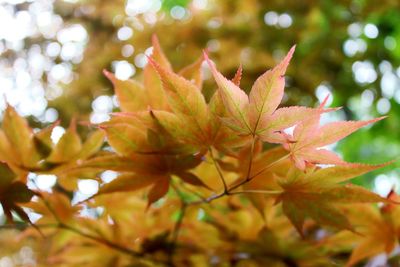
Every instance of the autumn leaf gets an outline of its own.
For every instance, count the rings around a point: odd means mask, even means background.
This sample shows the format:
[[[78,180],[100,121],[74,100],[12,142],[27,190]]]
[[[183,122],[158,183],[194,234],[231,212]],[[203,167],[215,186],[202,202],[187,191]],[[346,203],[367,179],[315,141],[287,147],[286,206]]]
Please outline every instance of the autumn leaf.
[[[0,162],[0,203],[2,207],[8,221],[12,223],[13,221],[12,211],[16,212],[20,217],[24,221],[30,222],[29,218],[23,209],[18,204],[29,202],[35,193],[29,189],[25,184],[17,179],[17,175],[11,170],[9,166],[5,163]]]
[[[169,70],[165,69],[150,57],[149,61],[158,72],[162,81],[163,88],[165,92],[169,105],[174,112],[186,125],[186,127],[190,127],[194,133],[198,133],[201,142],[208,143],[210,138],[209,139],[208,120],[209,122],[208,108],[203,95],[199,89],[191,82]]]
[[[148,206],[155,202],[166,195],[168,193],[170,181],[170,177],[162,177],[153,185],[148,194]]]
[[[354,232],[354,228],[349,220],[335,205],[342,203],[348,204],[353,203],[383,202],[387,202],[386,199],[361,187],[353,185],[341,185],[340,183],[351,179],[362,174],[381,167],[385,166],[390,163],[375,165],[353,164],[345,166],[337,166],[313,170],[312,169],[305,173],[293,168],[289,172],[286,178],[277,179],[284,192],[276,199],[282,202],[283,211],[296,228],[298,232],[302,234],[304,221],[309,216],[319,224],[332,226],[339,229],[346,229]],[[337,175],[332,176],[333,172]]]
[[[219,88],[219,93],[224,104],[230,116],[230,117],[224,119],[224,123],[225,123],[242,134],[251,134],[252,130],[250,127],[248,116],[248,111],[249,99],[246,93],[242,90],[234,83],[226,78],[217,70],[215,66],[208,57],[209,56],[204,52],[204,56],[210,68],[216,82]]]
[[[282,99],[284,90],[284,75],[294,51],[293,46],[285,58],[276,67],[260,76],[253,85],[249,96],[242,90],[238,86],[238,82],[229,81],[218,72],[214,65],[209,59],[206,53],[203,53],[213,74],[215,80],[218,85],[221,98],[228,112],[227,116],[220,117],[223,123],[235,131],[242,135],[259,135],[262,141],[273,143],[281,143],[283,139],[279,133],[285,129],[295,125],[301,121],[321,113],[332,111],[328,109],[315,109],[303,107],[293,107],[277,109]],[[240,67],[234,79],[240,80],[241,74],[241,69]]]
[[[147,137],[146,133],[143,129],[139,128],[127,123],[108,123],[100,126],[101,129],[106,133],[108,142],[120,155],[125,156],[131,156],[136,153],[145,153],[151,150],[150,149],[147,143]]]
[[[201,186],[211,190],[209,186],[208,186],[198,177],[194,174],[190,172],[181,172],[176,175],[183,180],[186,183],[196,186]]]
[[[237,86],[239,87],[240,85],[241,80],[242,76],[243,68],[242,70],[242,65],[240,64],[236,72],[234,77],[232,78],[232,82]]]
[[[97,152],[99,151],[104,142],[105,136],[103,131],[98,130],[93,132],[92,132],[87,138],[83,144],[81,149],[77,155],[74,157],[77,159],[84,159],[88,158],[92,156]]]
[[[105,70],[103,72],[106,77],[111,81],[114,87],[114,91],[117,96],[120,107],[122,111],[128,112],[132,112],[140,110],[144,110],[147,108],[148,104],[146,92],[142,85],[138,82],[134,80],[120,80],[111,73]]]
[[[193,127],[189,125],[182,120],[176,115],[173,113],[165,111],[158,111],[154,110],[153,113],[159,124],[173,137],[178,141],[182,141],[187,144],[191,144],[197,147],[202,147],[206,145],[203,141],[204,136],[200,132],[196,131],[197,127]]]
[[[33,140],[33,132],[25,118],[22,117],[8,104],[4,114],[2,126],[5,136],[7,140],[0,136],[0,145],[2,145],[1,149],[9,152],[16,160],[20,159],[20,165],[33,168],[37,167],[37,163],[40,159],[40,155],[36,150]]]
[[[250,126],[253,133],[256,133],[260,128],[259,124],[263,117],[271,115],[277,108],[281,102],[283,95],[285,82],[284,75],[288,66],[290,60],[295,50],[295,46],[293,46],[288,53],[284,59],[274,68],[266,72],[257,79],[253,85],[250,92],[249,97],[249,116]]]
[[[56,121],[56,122],[34,134],[34,141],[36,148],[39,153],[43,158],[47,158],[50,154],[53,148],[53,142],[51,138],[52,133],[55,127],[59,125],[59,121]]]
[[[212,143],[214,147],[226,154],[233,154],[232,149],[238,148],[243,146],[250,142],[250,136],[237,135],[234,130],[236,126],[232,125],[233,129],[224,124],[221,119],[222,118],[227,116],[227,111],[226,113],[225,107],[220,95],[217,90],[212,97],[209,103],[210,117],[210,127],[211,135],[213,140]]]
[[[372,257],[382,253],[390,255],[398,244],[399,236],[399,227],[400,223],[399,219],[400,209],[398,205],[399,197],[395,191],[391,190],[386,198],[392,202],[385,203],[379,210],[369,206],[365,206],[357,207],[357,211],[360,210],[363,212],[362,221],[360,215],[356,213],[356,209],[347,209],[348,215],[350,218],[360,225],[360,230],[363,235],[357,238],[353,236],[349,237],[354,241],[357,239],[356,246],[352,252],[349,260],[346,266],[352,266],[364,259]]]
[[[144,85],[149,103],[152,109],[161,110],[170,110],[168,103],[165,93],[162,87],[162,83],[159,76],[154,68],[151,64],[147,64],[144,69]],[[157,36],[153,34],[152,39],[152,46],[153,48],[152,53],[152,57],[161,66],[165,69],[172,71],[172,67],[167,58],[164,54],[160,46]]]
[[[196,61],[189,65],[181,69],[178,73],[181,76],[185,78],[195,84],[197,88],[201,91],[202,87],[203,80],[202,73],[201,69],[203,61],[203,57],[199,57]]]
[[[129,174],[121,174],[114,180],[106,184],[99,189],[97,195],[106,194],[117,192],[123,192],[136,191],[143,188],[155,183],[160,179],[160,176],[149,175]]]
[[[70,161],[72,157],[73,158],[81,151],[82,147],[82,143],[80,138],[76,130],[76,124],[75,120],[72,120],[69,127],[54,148],[47,159],[48,162],[55,163],[61,163]]]
[[[304,170],[307,162],[311,163],[330,164],[344,164],[344,161],[332,152],[323,148],[325,146],[336,142],[351,134],[360,128],[383,119],[385,117],[382,117],[366,121],[342,121],[330,123],[322,126],[319,125],[319,115],[314,115],[298,124],[295,128],[292,136],[287,136],[284,146],[291,154],[291,158],[294,162],[297,168]]]
[[[378,255],[382,253],[389,255],[392,253],[398,242],[398,232],[397,228],[398,222],[398,214],[392,210],[385,211],[385,208],[378,209],[377,207],[365,204],[353,204],[351,207],[347,206],[340,208],[356,227],[356,230],[361,234],[356,234],[346,231],[339,232],[331,236],[328,236],[319,242],[329,251],[339,249],[339,251],[345,251],[351,249],[351,254],[347,263],[346,266],[353,266],[364,260]],[[397,205],[392,203],[386,203],[383,207]],[[387,198],[390,199],[389,195]]]

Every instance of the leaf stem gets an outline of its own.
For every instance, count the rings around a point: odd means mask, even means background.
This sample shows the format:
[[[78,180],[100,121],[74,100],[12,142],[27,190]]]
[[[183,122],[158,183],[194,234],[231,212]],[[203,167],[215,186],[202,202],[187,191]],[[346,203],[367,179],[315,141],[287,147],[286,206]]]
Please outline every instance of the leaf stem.
[[[249,180],[250,178],[251,171],[252,167],[254,152],[254,148],[256,140],[256,136],[254,134],[253,137],[251,145],[249,160],[248,171],[247,169],[246,179],[244,180]]]
[[[229,194],[228,187],[225,180],[222,172],[215,158],[211,146],[209,149],[211,160],[212,158],[213,163],[216,168],[220,178],[223,184],[224,192],[225,194]]]
[[[256,177],[269,169],[280,162],[286,159],[291,155],[289,154],[286,155],[273,162],[265,167],[261,170],[256,173],[250,177],[249,176],[249,180],[251,180],[255,178]]]

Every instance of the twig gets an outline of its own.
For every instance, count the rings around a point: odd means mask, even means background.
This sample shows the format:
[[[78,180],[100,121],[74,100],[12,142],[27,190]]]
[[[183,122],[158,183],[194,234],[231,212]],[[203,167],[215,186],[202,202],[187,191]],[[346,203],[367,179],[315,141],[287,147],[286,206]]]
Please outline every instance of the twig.
[[[112,242],[106,239],[101,238],[81,231],[78,229],[60,222],[58,225],[58,227],[72,232],[77,234],[83,237],[85,237],[92,240],[105,245],[113,249],[128,255],[136,257],[140,257],[144,256],[144,254],[127,248],[118,244]]]
[[[181,201],[181,206],[179,216],[174,226],[173,233],[172,231],[171,246],[171,250],[168,256],[168,262],[170,266],[174,266],[173,261],[173,257],[175,253],[177,241],[178,241],[179,234],[181,230],[183,221],[186,213],[186,211],[188,204],[185,202],[184,197],[181,191],[176,187],[174,183],[171,182],[171,185],[174,190],[179,197]]]
[[[83,232],[78,229],[77,229],[62,222],[58,215],[48,201],[43,196],[39,195],[39,196],[42,200],[52,215],[53,215],[57,222],[58,228],[61,228],[75,233],[79,235],[105,245],[113,249],[128,255],[136,257],[140,257],[144,256],[144,254],[127,248],[108,240],[92,235]]]
[[[282,161],[288,157],[290,155],[286,155],[282,157],[268,165],[266,167],[259,171],[255,174],[233,186],[230,189],[230,191],[235,189],[249,182],[256,177],[269,169],[278,163]]]
[[[215,200],[227,195],[233,194],[252,193],[248,191],[233,192],[233,189],[234,190],[247,183],[262,173],[266,171],[272,167],[276,164],[287,158],[290,155],[286,155],[273,162],[255,174],[251,176],[247,177],[240,182],[233,186],[228,189],[228,190],[216,195],[213,195],[209,197],[204,200],[199,201],[195,201],[187,203],[187,205],[197,205],[207,203],[209,203]],[[276,191],[272,192],[275,194],[281,193],[282,192]],[[252,191],[257,191],[255,190],[249,190]]]

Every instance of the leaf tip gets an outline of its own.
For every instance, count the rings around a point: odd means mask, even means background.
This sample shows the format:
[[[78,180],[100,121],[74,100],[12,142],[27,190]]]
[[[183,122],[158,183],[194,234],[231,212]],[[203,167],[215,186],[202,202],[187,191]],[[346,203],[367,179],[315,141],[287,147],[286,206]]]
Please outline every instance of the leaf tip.
[[[159,40],[157,34],[153,33],[151,37],[151,40],[153,48],[155,48],[153,47],[159,48],[160,46]]]

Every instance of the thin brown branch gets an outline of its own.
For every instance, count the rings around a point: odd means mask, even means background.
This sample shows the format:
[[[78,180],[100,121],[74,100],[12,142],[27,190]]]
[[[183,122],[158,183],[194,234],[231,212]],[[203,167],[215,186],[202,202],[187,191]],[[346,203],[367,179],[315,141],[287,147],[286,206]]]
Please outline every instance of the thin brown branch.
[[[144,256],[144,254],[127,248],[122,246],[118,244],[103,238],[85,233],[77,229],[62,222],[61,220],[53,208],[47,200],[43,196],[39,196],[42,200],[50,212],[54,217],[57,222],[58,228],[61,228],[75,233],[79,235],[105,245],[117,251],[124,253],[124,254],[136,257],[140,257]]]
[[[170,246],[171,244],[171,249],[169,254],[168,261],[169,265],[174,266],[173,262],[173,258],[175,253],[178,239],[182,226],[183,221],[186,213],[186,211],[188,204],[185,202],[184,197],[181,191],[176,187],[174,183],[171,183],[171,185],[179,197],[181,201],[181,206],[179,215],[177,220],[174,226],[172,233],[171,241]]]
[[[232,191],[234,190],[245,184],[249,182],[256,177],[266,171],[272,167],[276,164],[282,161],[288,157],[290,155],[286,155],[268,165],[264,168],[255,174],[251,176],[245,178],[240,182],[219,194],[213,195],[209,197],[204,200],[195,201],[187,203],[187,205],[197,205],[207,203],[209,203],[224,196],[232,194],[254,193],[259,190],[255,190],[243,191],[236,192]],[[270,194],[277,194],[282,192],[276,191],[270,192]],[[249,174],[250,172],[251,174],[251,168],[250,170]],[[261,191],[257,193],[261,193],[262,189]],[[263,192],[266,193],[266,191]]]

